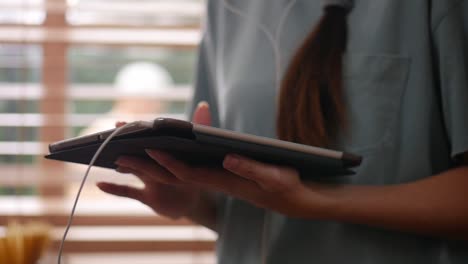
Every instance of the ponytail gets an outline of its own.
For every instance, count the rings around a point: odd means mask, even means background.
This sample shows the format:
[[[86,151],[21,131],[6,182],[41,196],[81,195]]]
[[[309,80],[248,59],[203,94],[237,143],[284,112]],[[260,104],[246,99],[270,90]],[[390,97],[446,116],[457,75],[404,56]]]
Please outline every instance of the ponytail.
[[[342,60],[347,44],[347,15],[350,8],[334,5],[327,5],[324,9],[324,14],[316,27],[307,37],[292,59],[282,82],[279,97],[279,105],[277,117],[277,133],[279,139],[310,145],[325,147],[332,144],[340,129],[346,129],[346,112],[343,93]]]

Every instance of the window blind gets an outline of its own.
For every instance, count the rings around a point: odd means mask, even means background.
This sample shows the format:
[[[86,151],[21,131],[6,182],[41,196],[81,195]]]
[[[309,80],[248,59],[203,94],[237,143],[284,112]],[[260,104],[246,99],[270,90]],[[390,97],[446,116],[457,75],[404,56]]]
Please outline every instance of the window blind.
[[[185,108],[192,95],[192,85],[197,46],[200,40],[200,26],[204,13],[204,1],[187,0],[0,0],[0,137],[0,224],[3,228],[12,219],[23,221],[40,220],[53,224],[55,241],[49,253],[52,257],[57,247],[57,240],[66,222],[73,197],[85,168],[42,159],[49,143],[85,133],[91,129],[107,129],[116,120],[128,121],[155,119],[158,115],[185,119]],[[127,258],[140,259],[139,263],[159,259],[166,263],[181,263],[189,258],[194,263],[212,263],[215,234],[184,219],[175,221],[158,216],[139,202],[109,196],[99,192],[92,183],[99,180],[109,180],[127,184],[142,184],[133,177],[120,175],[109,170],[93,169],[78,208],[70,240],[65,249],[70,263],[96,263],[106,256],[118,256],[122,260]]]

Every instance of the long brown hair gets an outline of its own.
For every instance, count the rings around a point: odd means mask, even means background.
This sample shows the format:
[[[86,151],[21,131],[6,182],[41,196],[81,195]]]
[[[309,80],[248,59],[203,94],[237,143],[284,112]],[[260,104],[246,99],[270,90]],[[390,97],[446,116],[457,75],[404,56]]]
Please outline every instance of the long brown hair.
[[[337,6],[325,6],[324,14],[318,24],[307,37],[293,57],[282,81],[279,97],[279,105],[277,117],[277,134],[280,139],[305,144],[317,146],[329,146],[337,135],[339,129],[345,129],[346,125],[345,106],[343,95],[342,58],[346,48],[347,36],[347,17],[348,9]]]

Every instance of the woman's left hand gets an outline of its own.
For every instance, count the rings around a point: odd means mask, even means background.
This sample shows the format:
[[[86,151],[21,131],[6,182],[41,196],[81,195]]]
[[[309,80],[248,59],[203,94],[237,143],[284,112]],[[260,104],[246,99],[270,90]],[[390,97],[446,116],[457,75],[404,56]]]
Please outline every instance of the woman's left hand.
[[[244,200],[259,207],[271,210],[292,218],[341,221],[428,235],[434,235],[445,238],[460,238],[468,241],[468,216],[466,192],[468,170],[468,166],[461,166],[424,179],[407,183],[388,185],[338,185],[313,183],[301,181],[297,170],[289,167],[267,164],[236,155],[227,155],[223,163],[224,168],[214,169],[198,167],[192,167],[176,159],[164,152],[155,150],[147,150],[148,154],[171,174],[169,176],[203,190],[221,192],[239,199]],[[127,164],[130,168],[139,164]]]
[[[305,218],[309,218],[311,215],[319,218],[323,210],[329,202],[325,196],[320,195],[319,191],[323,186],[316,184],[303,183],[300,179],[298,171],[290,167],[267,164],[234,154],[230,154],[225,157],[223,164],[224,169],[215,169],[199,167],[192,167],[174,158],[170,155],[164,152],[156,150],[147,150],[147,153],[159,164],[173,174],[173,176],[184,182],[195,185],[207,190],[221,192],[239,199],[247,201],[259,207],[269,209],[281,213],[290,217]]]

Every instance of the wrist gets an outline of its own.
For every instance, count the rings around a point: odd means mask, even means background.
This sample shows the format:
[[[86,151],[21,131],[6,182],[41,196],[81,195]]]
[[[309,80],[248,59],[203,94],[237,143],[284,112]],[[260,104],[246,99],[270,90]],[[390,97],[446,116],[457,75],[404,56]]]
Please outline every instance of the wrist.
[[[183,216],[184,217],[191,219],[197,215],[201,209],[203,204],[203,200],[205,199],[204,195],[202,191],[199,191],[195,198],[192,200],[190,208],[189,206]]]
[[[313,220],[339,220],[339,214],[342,202],[344,200],[342,194],[344,186],[340,185],[324,184],[313,183],[311,184],[307,183],[304,187],[302,198],[302,203],[304,208],[303,213],[304,212],[303,218]]]

